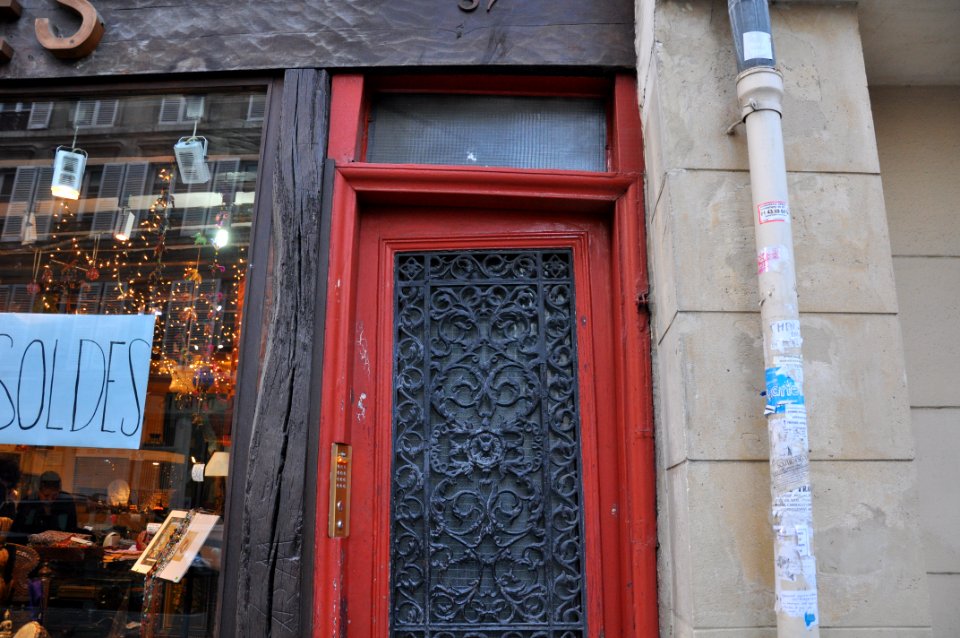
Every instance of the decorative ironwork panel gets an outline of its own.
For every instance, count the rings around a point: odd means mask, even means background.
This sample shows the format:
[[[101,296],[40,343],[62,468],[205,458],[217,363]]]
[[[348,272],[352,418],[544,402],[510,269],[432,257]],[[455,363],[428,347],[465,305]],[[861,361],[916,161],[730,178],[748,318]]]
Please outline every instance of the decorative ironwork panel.
[[[391,565],[392,594],[391,635],[395,638],[582,638],[587,633],[573,274],[571,251],[555,250],[400,253],[396,259]]]

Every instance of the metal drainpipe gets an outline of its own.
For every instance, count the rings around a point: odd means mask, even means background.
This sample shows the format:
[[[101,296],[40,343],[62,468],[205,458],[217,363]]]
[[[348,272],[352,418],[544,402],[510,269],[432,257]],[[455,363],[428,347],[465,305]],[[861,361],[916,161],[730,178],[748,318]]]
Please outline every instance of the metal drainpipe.
[[[793,244],[781,123],[783,88],[782,74],[776,70],[767,0],[727,0],[738,60],[737,93],[747,137],[757,258],[763,340],[772,504],[771,518],[774,536],[774,566],[778,638],[819,637],[819,618],[813,536],[812,495],[809,476],[809,452],[806,409],[803,390],[803,367]]]

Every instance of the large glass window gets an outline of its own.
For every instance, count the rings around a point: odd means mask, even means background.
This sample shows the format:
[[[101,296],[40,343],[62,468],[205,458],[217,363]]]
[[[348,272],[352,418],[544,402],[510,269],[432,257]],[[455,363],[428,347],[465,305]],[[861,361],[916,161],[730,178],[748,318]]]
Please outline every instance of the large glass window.
[[[10,608],[15,629],[38,616],[52,636],[203,636],[212,633],[220,562],[226,479],[228,475],[242,306],[265,102],[263,90],[204,93],[0,101],[0,537],[0,609]]]

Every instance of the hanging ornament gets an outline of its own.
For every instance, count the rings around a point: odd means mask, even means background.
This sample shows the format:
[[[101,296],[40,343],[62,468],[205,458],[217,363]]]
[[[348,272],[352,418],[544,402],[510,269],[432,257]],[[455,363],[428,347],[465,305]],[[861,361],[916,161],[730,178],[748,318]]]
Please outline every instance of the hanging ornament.
[[[41,287],[38,281],[38,276],[42,253],[40,250],[35,250],[32,274],[32,278],[30,282],[26,287],[27,292],[31,295],[35,295],[40,292]]]
[[[45,265],[41,277],[41,282],[47,285],[51,284],[54,280],[54,275],[52,270],[49,265]]]
[[[97,267],[97,262],[100,240],[100,236],[98,233],[95,239],[91,257],[89,261],[90,265],[86,272],[86,279],[89,281],[95,281],[99,279],[100,273]]]

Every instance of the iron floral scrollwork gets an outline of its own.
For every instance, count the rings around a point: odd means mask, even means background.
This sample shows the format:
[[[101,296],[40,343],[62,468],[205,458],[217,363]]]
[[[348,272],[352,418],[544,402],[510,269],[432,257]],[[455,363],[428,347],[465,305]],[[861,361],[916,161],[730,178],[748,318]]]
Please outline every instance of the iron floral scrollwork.
[[[586,628],[581,503],[580,456],[572,261],[569,251],[481,251],[452,253],[400,253],[396,263],[394,438],[391,553],[392,603],[392,635],[398,638],[581,638]]]

